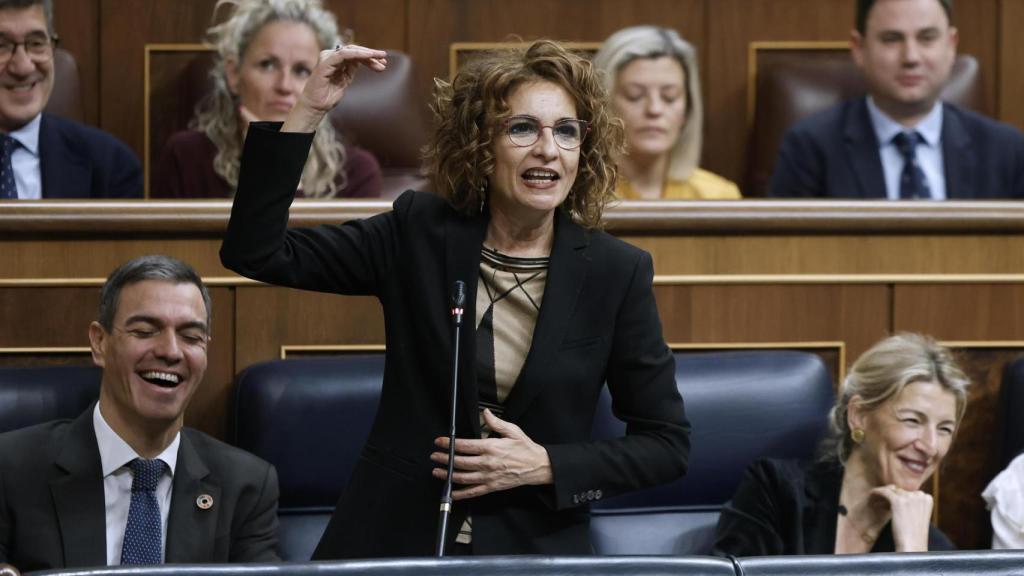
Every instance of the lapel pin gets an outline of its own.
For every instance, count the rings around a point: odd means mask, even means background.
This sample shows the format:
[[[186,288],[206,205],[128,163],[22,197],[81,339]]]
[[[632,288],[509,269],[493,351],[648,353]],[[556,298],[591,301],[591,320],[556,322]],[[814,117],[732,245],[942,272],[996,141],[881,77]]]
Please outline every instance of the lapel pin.
[[[208,494],[203,494],[197,497],[196,502],[197,507],[202,510],[207,510],[213,507],[213,497]]]

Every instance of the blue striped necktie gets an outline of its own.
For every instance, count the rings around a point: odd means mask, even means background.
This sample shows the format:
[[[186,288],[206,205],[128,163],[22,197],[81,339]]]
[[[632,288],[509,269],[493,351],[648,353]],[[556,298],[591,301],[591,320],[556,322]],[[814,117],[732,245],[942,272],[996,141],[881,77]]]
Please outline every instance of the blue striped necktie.
[[[903,158],[904,164],[900,180],[900,199],[930,199],[931,195],[928,183],[918,161],[916,154],[916,147],[923,142],[922,136],[916,131],[898,133],[892,141]]]
[[[166,464],[160,460],[135,459],[130,464],[133,475],[130,505],[122,549],[121,565],[137,564],[160,564],[162,560],[162,527],[161,514],[155,491]]]
[[[14,176],[12,161],[12,154],[19,144],[15,139],[6,134],[0,134],[0,199],[17,199],[18,197]]]

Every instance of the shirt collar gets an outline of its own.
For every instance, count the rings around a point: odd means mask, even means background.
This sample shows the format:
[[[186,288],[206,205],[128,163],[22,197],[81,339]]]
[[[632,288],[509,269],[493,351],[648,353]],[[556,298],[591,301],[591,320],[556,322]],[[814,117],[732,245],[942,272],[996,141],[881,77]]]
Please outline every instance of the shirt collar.
[[[106,477],[125,466],[133,460],[141,457],[110,427],[101,414],[98,401],[94,408],[93,421],[95,433],[100,454],[103,477]],[[165,462],[169,468],[172,478],[175,470],[178,451],[181,436],[179,430],[170,444],[157,458]]]
[[[39,134],[42,114],[40,113],[25,125],[19,129],[9,132],[8,135],[18,142],[23,148],[34,156],[38,156],[38,152]]]
[[[885,114],[874,102],[872,96],[867,96],[867,106],[870,119],[881,147],[891,144],[893,138],[897,133],[909,130]],[[937,147],[941,140],[943,117],[943,106],[941,101],[937,101],[933,107],[912,130],[916,130],[922,137],[925,143],[932,147]]]

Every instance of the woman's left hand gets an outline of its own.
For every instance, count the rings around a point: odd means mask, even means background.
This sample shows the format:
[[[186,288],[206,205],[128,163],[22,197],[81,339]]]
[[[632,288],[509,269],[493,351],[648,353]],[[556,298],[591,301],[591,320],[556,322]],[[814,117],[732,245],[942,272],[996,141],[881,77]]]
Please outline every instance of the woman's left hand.
[[[485,422],[492,431],[492,436],[485,439],[456,439],[453,482],[463,487],[453,491],[453,499],[459,500],[477,497],[493,492],[505,490],[524,485],[539,485],[553,483],[553,476],[546,448],[532,441],[517,425],[501,420],[485,408],[484,413]],[[449,438],[445,437],[435,438],[435,445],[442,451],[432,452],[431,458],[439,467],[433,469],[433,477],[444,480],[447,472]]]

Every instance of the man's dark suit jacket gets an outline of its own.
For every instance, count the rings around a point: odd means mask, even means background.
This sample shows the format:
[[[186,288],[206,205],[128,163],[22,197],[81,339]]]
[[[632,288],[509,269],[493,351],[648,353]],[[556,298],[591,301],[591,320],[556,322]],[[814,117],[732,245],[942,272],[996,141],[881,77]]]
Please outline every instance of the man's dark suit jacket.
[[[753,463],[748,469],[733,499],[723,508],[716,530],[716,541],[714,550],[717,555],[752,556],[834,554],[836,527],[843,469],[838,463],[788,460],[763,459]],[[929,526],[929,551],[954,550],[955,546],[934,526]],[[895,545],[890,524],[886,524],[870,552],[894,552]]]
[[[92,407],[74,421],[57,421],[0,434],[0,563],[11,563],[23,572],[49,569],[103,566],[107,563],[105,503],[101,462],[93,425]],[[274,468],[250,454],[220,442],[196,430],[186,428],[182,429],[167,528],[165,559],[166,563],[195,563],[276,561],[278,482]],[[213,496],[213,506],[205,511],[197,506],[197,498],[203,494]]]
[[[253,124],[246,139],[239,185],[221,255],[224,265],[246,276],[279,285],[338,293],[378,296],[384,311],[387,350],[381,402],[369,438],[314,558],[433,555],[442,483],[431,476],[434,438],[447,435],[453,343],[449,306],[450,290],[456,280],[465,281],[468,303],[475,303],[481,248],[488,220],[484,215],[462,216],[437,195],[408,191],[397,200],[391,212],[337,226],[287,230],[288,211],[313,135],[277,133],[264,125]],[[527,358],[505,405],[504,417],[548,450],[555,484],[521,487],[457,503],[452,520],[452,539],[468,512],[473,516],[473,554],[590,554],[588,502],[679,477],[685,472],[689,448],[689,426],[675,382],[673,356],[664,342],[652,287],[653,269],[651,255],[601,232],[583,230],[559,209],[546,286]],[[458,436],[480,437],[475,350],[475,305],[466,307],[460,346]],[[626,437],[600,442],[589,441],[596,403],[607,380],[616,414],[628,423]]]
[[[784,136],[774,171],[769,194],[774,197],[816,197],[862,199],[886,199],[886,188],[878,141],[870,118],[865,97],[849,101],[802,120],[792,126]],[[945,167],[946,195],[949,200],[1024,199],[1024,135],[1014,128],[947,103],[943,107],[941,142]]]
[[[106,132],[60,117],[43,113],[39,135],[39,151],[43,198],[141,198],[143,194],[143,182],[141,165],[135,155],[128,147]]]

